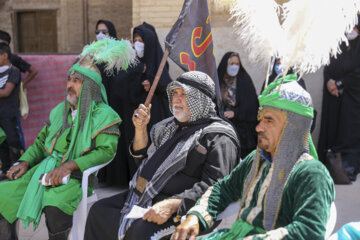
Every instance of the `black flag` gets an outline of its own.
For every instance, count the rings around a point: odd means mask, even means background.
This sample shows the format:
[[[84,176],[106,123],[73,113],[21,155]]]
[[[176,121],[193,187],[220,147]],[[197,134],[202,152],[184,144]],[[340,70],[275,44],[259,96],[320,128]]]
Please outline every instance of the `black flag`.
[[[182,10],[179,17],[166,37],[165,44],[170,53],[169,57],[185,71],[201,71],[208,74],[215,82],[216,92],[219,103],[220,92],[219,83],[216,67],[216,63],[214,53],[212,32],[211,31],[210,18],[208,9],[207,0],[185,0]]]

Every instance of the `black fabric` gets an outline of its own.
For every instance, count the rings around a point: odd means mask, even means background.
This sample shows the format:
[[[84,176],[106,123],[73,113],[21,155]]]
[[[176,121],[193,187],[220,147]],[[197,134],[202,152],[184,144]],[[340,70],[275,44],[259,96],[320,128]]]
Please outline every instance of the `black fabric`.
[[[161,239],[161,240],[170,239],[171,235],[174,231],[175,230],[169,230],[170,226],[174,226],[174,229],[178,224],[173,223],[173,218],[171,217],[168,221],[163,224],[159,225],[155,223],[148,222],[141,219],[137,219],[130,227],[127,231],[124,240],[130,240],[139,239],[150,240],[157,232],[164,231],[168,230],[166,236],[165,236],[161,238],[156,238],[156,240]]]
[[[3,73],[0,73],[0,80],[4,77],[8,76],[6,83],[0,89],[4,89],[7,82],[11,82],[17,85],[15,87],[9,96],[5,98],[0,98],[0,118],[7,118],[16,117],[18,113],[19,109],[19,92],[21,79],[20,70],[13,66],[9,66],[11,67]]]
[[[172,177],[157,196],[152,201],[153,204],[168,198],[178,198],[183,199],[176,214],[183,215],[190,209],[206,190],[210,186],[220,179],[229,174],[232,169],[238,164],[238,143],[225,134],[213,133],[207,133],[199,139],[199,145],[203,146],[208,151],[205,154],[198,151],[196,147],[191,149],[188,155],[186,165],[184,169]],[[127,191],[109,198],[103,199],[94,204],[90,210],[87,221],[84,239],[91,240],[98,240],[103,239],[116,240],[120,223],[121,210],[127,197]],[[136,231],[142,232],[144,230],[135,226],[145,226],[141,222],[133,226],[132,234]],[[155,232],[156,229],[163,228],[163,224],[151,230],[151,225],[146,225],[147,233]],[[143,238],[130,238],[133,239],[145,239]]]
[[[96,202],[91,208],[88,215],[86,224],[85,231],[84,239],[89,240],[118,240],[118,231],[120,224],[119,220],[121,213],[120,211],[124,205],[127,196],[127,192],[124,192],[108,198],[102,199]]]
[[[144,48],[144,54],[143,58],[138,59],[146,66],[146,70],[142,77],[142,81],[148,80],[152,84],[164,53],[159,42],[158,37],[153,26],[145,22],[144,23],[134,28],[133,35],[136,33],[143,39],[145,47]],[[169,74],[169,67],[168,63],[166,63],[159,81],[154,95],[152,100],[151,117],[150,122],[148,125],[148,131],[150,131],[152,126],[156,123],[170,116],[171,116],[166,89],[167,85],[172,81]],[[139,84],[136,89],[136,94],[141,101],[144,102],[149,92],[146,92],[141,84]]]
[[[27,62],[22,58],[15,54],[11,54],[10,59],[11,64],[18,68],[22,73],[24,73],[28,71],[31,66],[32,65]]]
[[[136,88],[141,85],[141,77],[144,66],[141,62],[140,64],[129,68],[125,71],[116,72],[112,75],[107,74],[104,70],[104,65],[98,65],[100,71],[102,76],[102,81],[105,87],[108,99],[109,106],[113,108],[118,113],[122,120],[120,127],[120,136],[116,155],[113,161],[109,165],[102,169],[100,171],[98,175],[100,181],[105,182],[109,185],[121,186],[122,187],[127,187],[129,181],[137,170],[137,167],[135,163],[129,156],[128,151],[130,143],[134,136],[134,127],[132,121],[132,114],[141,102],[137,94]]]
[[[67,240],[68,235],[69,233],[69,229],[71,229],[73,221],[73,216],[71,215],[66,214],[56,207],[50,206],[45,206],[43,210],[46,220],[46,224],[49,234],[49,236],[50,240],[54,239],[59,240]]]
[[[211,119],[201,119],[195,122],[192,122],[191,126],[189,126],[183,129],[180,129],[156,151],[152,156],[147,162],[140,173],[140,176],[149,181],[150,181],[153,175],[163,162],[170,154],[174,149],[178,143],[182,140],[186,139],[195,133],[197,130],[202,129],[209,125],[211,123]],[[139,196],[142,194],[135,189],[135,190]]]
[[[109,36],[113,38],[117,39],[117,33],[115,27],[112,22],[105,20],[98,20],[97,25],[96,23],[96,28],[97,30],[97,26],[102,23],[105,24],[109,31]]]
[[[3,240],[18,240],[17,234],[16,231],[16,225],[17,221],[13,221],[15,222],[11,224],[0,214],[0,239]]]
[[[233,124],[238,134],[241,145],[241,157],[243,158],[256,148],[257,141],[257,137],[256,133],[255,128],[257,124],[257,112],[259,107],[257,97],[256,91],[253,83],[249,75],[246,71],[242,64],[240,62],[240,68],[238,73],[236,77],[236,98],[235,107],[224,109],[225,111],[229,110],[234,111],[234,119],[229,119]],[[224,79],[227,69],[228,60],[234,52],[227,52],[223,57],[218,67],[218,73],[220,84],[221,91],[225,84]]]
[[[360,36],[355,39],[350,41],[348,48],[345,43],[341,45],[342,53],[336,59],[332,58],[329,65],[324,68],[324,80],[322,108],[321,125],[318,147],[318,152],[320,160],[324,161],[327,149],[331,149],[335,152],[360,152]],[[327,83],[331,79],[337,81],[341,81],[343,85],[342,93],[340,97],[333,96],[328,92]]]
[[[2,166],[1,169],[5,174],[8,169],[9,169],[11,165],[19,159],[22,147],[21,146],[20,138],[19,137],[17,127],[16,117],[12,117],[14,118],[0,118],[0,126],[3,130],[5,133],[7,137],[4,142],[0,145],[0,158],[2,162]]]

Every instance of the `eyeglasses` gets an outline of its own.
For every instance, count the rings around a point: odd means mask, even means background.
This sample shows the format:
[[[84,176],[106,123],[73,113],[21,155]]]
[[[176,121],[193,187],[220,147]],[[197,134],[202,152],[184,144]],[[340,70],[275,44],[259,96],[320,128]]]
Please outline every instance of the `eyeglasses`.
[[[109,31],[105,29],[99,30],[97,29],[95,32],[96,35],[100,33],[101,31],[103,34],[107,34]]]

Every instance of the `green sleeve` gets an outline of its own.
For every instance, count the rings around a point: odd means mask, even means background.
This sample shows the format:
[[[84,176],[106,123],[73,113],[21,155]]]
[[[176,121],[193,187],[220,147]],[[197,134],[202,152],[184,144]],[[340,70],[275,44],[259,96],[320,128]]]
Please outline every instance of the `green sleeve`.
[[[264,235],[254,235],[253,240],[267,239],[265,237],[270,237],[271,239],[292,240],[323,240],[326,230],[326,226],[329,215],[330,207],[331,204],[334,200],[335,194],[333,181],[324,165],[317,160],[310,160],[298,164],[290,177],[283,196],[281,209],[279,215],[287,216],[288,224],[279,223],[276,229],[268,232]]]
[[[335,197],[334,183],[325,166],[317,160],[310,160],[299,164],[298,169],[302,169],[295,173],[291,183],[289,183],[289,194],[292,195],[293,201],[293,213],[292,222],[285,227],[289,233],[285,239],[303,240],[308,239],[317,240],[324,239],[325,232],[331,204],[334,201]]]
[[[94,166],[102,164],[111,160],[116,152],[117,148],[118,140],[118,136],[113,134],[101,133],[95,139],[95,148],[90,151],[89,152],[74,160],[82,172],[87,169]]]
[[[247,175],[250,170],[253,159],[254,159],[255,151],[254,151],[246,157],[230,174],[223,179],[219,181],[207,190],[197,202],[196,205],[186,214],[193,214],[198,216],[203,226],[203,230],[208,230],[212,225],[218,216],[229,204],[238,200],[241,198],[242,194],[243,185]]]
[[[25,161],[30,163],[30,167],[34,166],[43,160],[48,154],[45,149],[44,145],[45,143],[45,139],[48,133],[48,127],[44,126],[38,135],[34,142],[28,149],[20,158],[19,161]]]

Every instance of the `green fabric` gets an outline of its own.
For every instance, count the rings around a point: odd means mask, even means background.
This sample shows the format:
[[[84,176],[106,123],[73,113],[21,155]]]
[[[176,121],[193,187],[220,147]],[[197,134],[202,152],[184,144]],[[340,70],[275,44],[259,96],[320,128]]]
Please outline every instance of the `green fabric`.
[[[301,103],[289,100],[280,98],[280,91],[276,91],[271,93],[268,93],[277,87],[278,89],[281,84],[290,82],[297,81],[297,74],[288,74],[284,79],[280,78],[274,82],[270,83],[268,87],[264,89],[264,90],[259,97],[259,106],[269,106],[277,108],[284,109],[291,112],[308,117],[312,119],[314,118],[314,109]],[[318,159],[318,155],[315,147],[312,140],[312,136],[309,134],[309,145],[310,155],[314,157],[314,159]]]
[[[274,88],[278,88],[281,84],[289,82],[296,81],[297,79],[297,75],[295,74],[290,74],[286,76],[284,80],[281,78],[271,83],[261,94],[259,98],[259,105],[262,106],[272,106],[278,108],[284,109],[290,111],[307,117],[312,118],[314,117],[314,113],[313,108],[300,103],[285,99],[280,99],[280,92],[278,91],[273,92],[269,94],[269,92],[273,90]]]
[[[36,229],[40,221],[42,205],[43,195],[45,188],[39,181],[41,175],[50,172],[55,168],[57,160],[63,158],[63,154],[53,151],[52,155],[51,155],[46,158],[41,162],[32,176],[20,205],[16,216],[23,222],[25,228],[27,228],[31,222],[34,222],[34,230]]]
[[[100,88],[102,97],[104,102],[107,104],[108,104],[107,96],[105,88],[103,84],[102,83],[102,79],[100,74],[90,69],[86,68],[80,66],[79,63],[75,63],[70,69],[69,72],[71,72],[75,71],[80,73],[88,77],[94,81]]]
[[[0,183],[0,213],[10,222],[16,221],[16,215],[29,183],[35,172],[42,163],[43,159],[48,157],[55,152],[61,153],[61,158],[57,159],[55,167],[60,166],[62,158],[66,153],[65,160],[74,160],[82,171],[90,167],[98,165],[108,161],[114,156],[117,147],[118,135],[109,134],[103,131],[121,121],[117,114],[106,104],[99,102],[93,102],[91,106],[83,130],[76,126],[78,122],[78,117],[74,119],[75,124],[73,127],[66,129],[60,136],[59,133],[62,127],[62,119],[64,107],[64,102],[62,102],[51,111],[49,119],[50,124],[42,129],[34,143],[21,157],[19,160],[29,162],[31,168],[20,178],[14,181],[7,181]],[[41,205],[40,209],[37,214],[46,206],[53,206],[57,207],[67,214],[72,215],[81,200],[82,195],[81,184],[78,180],[70,179],[68,184],[55,187],[48,187],[44,188],[42,202],[41,199],[37,199],[37,206]],[[27,209],[26,205],[31,206],[25,199],[30,198],[25,196],[21,209]],[[22,217],[26,221],[25,224],[31,220],[30,218]],[[70,110],[67,114],[71,124]],[[23,216],[23,210],[18,214]],[[36,175],[45,170],[41,169]],[[36,226],[36,217],[34,217],[35,223]],[[39,178],[34,175],[34,179]],[[35,216],[32,212],[30,215]],[[77,130],[78,135],[75,134]]]
[[[335,197],[334,184],[325,166],[317,160],[307,160],[297,164],[294,168],[283,191],[279,214],[275,228],[285,228],[289,233],[285,239],[292,240],[323,240],[324,236],[331,203]],[[239,200],[242,196],[244,181],[249,172],[255,155],[255,150],[245,158],[228,176],[214,184],[212,191],[207,201],[205,201],[207,206],[206,210],[215,220],[217,215],[221,213],[231,203]],[[265,159],[261,159],[261,165],[267,164],[264,171],[258,173],[261,174],[260,180],[255,188],[249,207],[241,216],[239,220],[246,221],[250,211],[256,207],[258,196],[268,172],[266,170],[270,165]],[[261,210],[250,224],[259,228],[264,228],[263,223],[263,218],[264,198],[262,201]],[[246,236],[256,236],[256,233],[251,232]],[[197,216],[201,216],[201,212],[197,212]],[[196,205],[200,204],[199,200]],[[261,239],[260,235],[257,239]]]
[[[264,229],[254,226],[242,220],[237,220],[232,226],[230,230],[224,230],[215,232],[211,234],[211,235],[204,238],[199,238],[199,240],[222,240],[239,239],[239,240],[245,237],[250,233],[257,233],[261,234],[266,233]]]
[[[2,128],[0,126],[0,144],[4,142],[6,138],[6,135]]]

